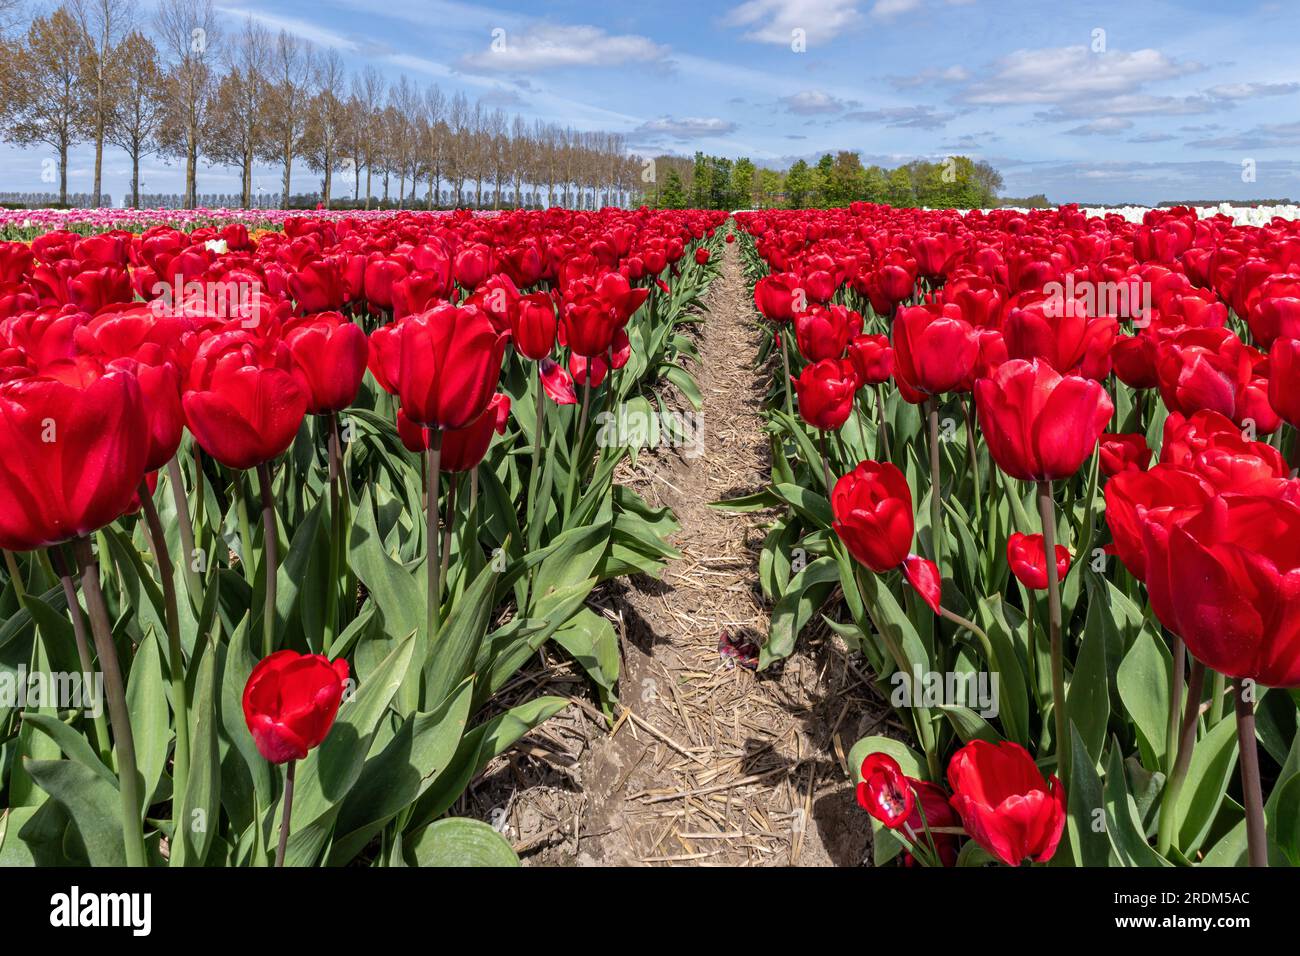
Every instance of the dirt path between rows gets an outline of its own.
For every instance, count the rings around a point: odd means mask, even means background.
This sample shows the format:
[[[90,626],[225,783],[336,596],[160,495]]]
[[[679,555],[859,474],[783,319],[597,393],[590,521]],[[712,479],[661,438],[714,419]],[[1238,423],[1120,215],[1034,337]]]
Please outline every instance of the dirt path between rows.
[[[755,368],[760,335],[736,245],[726,245],[721,273],[706,297],[708,314],[698,333],[702,362],[693,370],[703,397],[703,455],[668,449],[642,455],[618,477],[656,506],[671,505],[682,527],[672,542],[682,553],[657,580],[640,576],[600,591],[595,601],[622,636],[624,659],[618,694],[626,713],[611,731],[594,720],[592,710],[576,704],[534,732],[475,784],[458,812],[488,820],[503,831],[529,865],[859,865],[869,851],[869,819],[856,805],[844,758],[859,736],[889,728],[890,712],[827,630],[811,628],[785,663],[759,675],[719,653],[724,631],[733,644],[765,641],[771,611],[757,584],[758,555],[772,514],[727,514],[708,503],[761,490],[768,480],[770,453],[760,414],[769,370]],[[528,690],[589,697],[583,676],[554,657]]]

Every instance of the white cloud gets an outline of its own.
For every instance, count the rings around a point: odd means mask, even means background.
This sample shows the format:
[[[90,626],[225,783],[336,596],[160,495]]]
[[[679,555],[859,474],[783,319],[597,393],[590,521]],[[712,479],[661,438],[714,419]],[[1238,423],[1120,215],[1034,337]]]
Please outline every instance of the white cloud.
[[[663,116],[656,119],[647,121],[632,131],[632,135],[638,138],[661,136],[679,140],[698,139],[726,135],[735,131],[736,125],[730,121],[714,117],[689,117],[675,118],[668,116]]]
[[[1093,98],[1113,98],[1135,93],[1148,83],[1176,78],[1201,69],[1198,63],[1174,61],[1156,49],[1144,49],[1131,52],[1113,51],[1097,54],[1084,45],[1066,47],[1016,51],[995,61],[991,74],[967,87],[958,98],[974,105],[1049,104]]]
[[[1114,117],[1104,117],[1066,131],[1068,135],[1086,136],[1091,135],[1114,135],[1132,128],[1134,122],[1130,120]]]
[[[1241,100],[1264,96],[1286,95],[1300,91],[1300,83],[1295,82],[1273,83],[1263,83],[1251,82],[1219,85],[1206,90],[1207,95],[1218,99],[1235,100]]]
[[[851,122],[861,122],[878,124],[896,128],[935,129],[945,126],[957,114],[936,112],[933,106],[926,105],[891,107],[872,110],[859,110],[845,113],[841,119]]]
[[[920,5],[920,0],[876,0],[871,11],[871,16],[876,19],[883,20],[889,20],[906,13],[916,10]]]
[[[669,52],[668,48],[640,35],[610,35],[600,28],[588,25],[557,26],[539,25],[521,33],[503,32],[489,44],[488,49],[463,57],[458,63],[462,69],[484,71],[526,72],[571,67],[618,66],[636,62],[650,63],[665,62]]]
[[[807,90],[781,98],[782,103],[788,112],[801,115],[810,115],[838,113],[848,108],[849,104],[830,94],[819,90]]]
[[[862,18],[855,0],[746,0],[729,11],[723,19],[724,25],[745,28],[744,38],[752,41],[785,45],[790,45],[794,30],[802,30],[810,43],[833,40],[845,31],[859,25]],[[878,0],[878,4],[882,2],[897,2],[897,0]]]

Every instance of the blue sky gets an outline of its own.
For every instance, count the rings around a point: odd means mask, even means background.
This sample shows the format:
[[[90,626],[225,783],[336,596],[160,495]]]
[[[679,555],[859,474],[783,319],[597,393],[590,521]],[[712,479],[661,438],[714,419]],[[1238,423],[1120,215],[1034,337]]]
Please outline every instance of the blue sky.
[[[839,148],[857,149],[867,161],[887,164],[959,153],[989,160],[1003,172],[1009,196],[1045,192],[1053,201],[1140,202],[1193,198],[1300,197],[1300,60],[1296,51],[1296,9],[1287,3],[1111,2],[1080,4],[1018,0],[671,0],[631,3],[585,0],[483,4],[419,0],[215,0],[232,30],[246,14],[340,51],[350,67],[374,64],[394,79],[402,72],[530,118],[541,117],[583,128],[623,131],[637,151],[716,152],[777,166]],[[5,146],[0,189],[40,189],[40,154]],[[148,191],[179,190],[181,169],[153,159],[144,175]],[[233,191],[239,182],[233,170],[200,170],[200,192]],[[90,187],[90,152],[82,148],[69,164],[72,189]],[[106,182],[117,200],[126,184],[126,160],[110,155]],[[1242,182],[1245,162],[1253,161],[1255,182]],[[275,189],[275,172],[262,175],[266,189]],[[806,49],[791,49],[801,30]]]

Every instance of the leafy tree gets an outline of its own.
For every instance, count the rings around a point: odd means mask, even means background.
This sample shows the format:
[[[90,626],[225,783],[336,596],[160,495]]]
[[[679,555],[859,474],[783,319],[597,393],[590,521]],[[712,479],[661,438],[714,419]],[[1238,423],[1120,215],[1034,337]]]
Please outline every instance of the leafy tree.
[[[890,172],[886,180],[885,193],[885,201],[892,206],[901,207],[911,207],[917,204],[913,193],[912,178],[906,166],[900,166]]]
[[[670,169],[665,178],[660,195],[660,202],[661,208],[670,209],[682,209],[687,207],[687,198],[685,189],[682,182],[681,177],[676,169]]]
[[[756,173],[756,168],[753,162],[747,158],[741,158],[734,163],[731,172],[731,186],[729,200],[726,206],[731,209],[742,209],[751,208],[754,204],[753,192]]]
[[[812,171],[807,162],[801,159],[792,164],[786,175],[785,180],[786,203],[789,208],[806,208],[815,197],[815,179]]]

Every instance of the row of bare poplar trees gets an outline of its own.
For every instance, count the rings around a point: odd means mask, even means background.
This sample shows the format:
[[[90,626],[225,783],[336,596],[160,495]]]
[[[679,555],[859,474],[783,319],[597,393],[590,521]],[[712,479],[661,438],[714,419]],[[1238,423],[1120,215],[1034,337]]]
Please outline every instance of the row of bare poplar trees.
[[[629,154],[620,134],[576,131],[553,123],[525,120],[431,85],[420,87],[403,74],[393,83],[372,66],[350,74],[336,49],[320,49],[286,30],[274,34],[249,16],[233,30],[224,30],[211,0],[160,0],[147,23],[136,0],[69,0],[49,13],[26,18],[14,14],[16,0],[0,0],[0,27],[7,12],[11,28],[0,44],[0,135],[10,142],[53,150],[46,171],[58,177],[60,201],[66,204],[68,153],[82,142],[94,144],[94,205],[101,205],[104,150],[111,145],[124,150],[131,163],[131,205],[139,206],[141,159],[155,154],[185,165],[184,206],[196,206],[199,161],[240,170],[242,206],[254,204],[255,163],[279,169],[281,205],[291,203],[295,162],[315,172],[323,204],[346,197],[370,209],[372,200],[409,207],[451,204],[498,207],[525,203],[578,205],[627,202],[641,189],[642,160]]]

